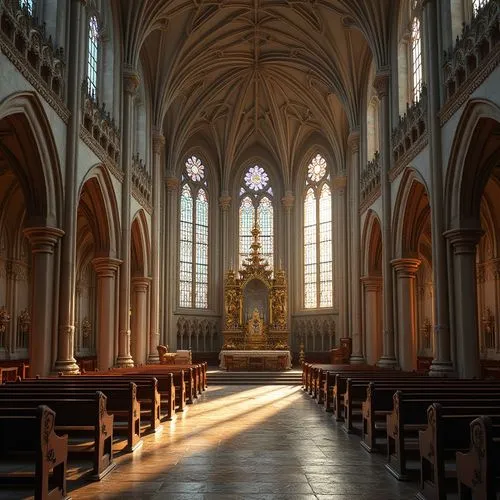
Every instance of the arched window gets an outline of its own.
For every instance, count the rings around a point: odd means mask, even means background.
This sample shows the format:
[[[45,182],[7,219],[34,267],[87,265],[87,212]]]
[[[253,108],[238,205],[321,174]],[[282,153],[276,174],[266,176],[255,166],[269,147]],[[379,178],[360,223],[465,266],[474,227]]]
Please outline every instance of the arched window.
[[[240,189],[239,228],[239,267],[250,252],[250,246],[252,242],[252,236],[251,231],[254,226],[256,221],[260,229],[261,252],[263,257],[268,261],[270,267],[273,268],[274,256],[274,223],[273,192],[269,182],[269,176],[263,168],[255,164],[247,170],[244,176],[242,185]]]
[[[473,14],[476,15],[479,10],[486,5],[489,0],[472,0]]]
[[[87,90],[89,95],[95,99],[97,96],[97,83],[98,69],[99,47],[99,28],[96,16],[91,16],[89,20],[88,29],[87,67]]]
[[[333,307],[333,282],[332,227],[332,200],[330,184],[330,177],[326,160],[318,153],[309,164],[305,186],[304,211],[304,226],[303,230],[304,244],[304,307],[308,309],[328,307]]]
[[[422,51],[421,26],[418,8],[419,4],[418,0],[412,0],[412,19],[411,42],[411,99],[415,102],[419,101],[422,89],[423,79]]]
[[[191,156],[187,159],[181,183],[179,253],[180,264],[179,271],[179,307],[203,309],[208,308],[208,251],[209,217],[208,185],[206,180],[205,167],[200,159],[195,156]]]

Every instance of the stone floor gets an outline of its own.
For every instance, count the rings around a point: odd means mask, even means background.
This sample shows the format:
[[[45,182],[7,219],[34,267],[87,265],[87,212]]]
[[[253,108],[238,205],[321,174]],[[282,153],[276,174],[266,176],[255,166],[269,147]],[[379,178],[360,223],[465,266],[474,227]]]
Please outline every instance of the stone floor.
[[[228,386],[209,388],[198,401],[171,423],[164,423],[162,430],[145,438],[143,447],[132,454],[117,457],[118,466],[105,478],[97,483],[68,482],[70,493],[74,500],[87,499],[216,499],[333,499],[403,500],[413,498],[416,491],[416,484],[400,483],[385,471],[383,457],[366,453],[360,446],[358,437],[346,435],[327,413],[297,386]]]

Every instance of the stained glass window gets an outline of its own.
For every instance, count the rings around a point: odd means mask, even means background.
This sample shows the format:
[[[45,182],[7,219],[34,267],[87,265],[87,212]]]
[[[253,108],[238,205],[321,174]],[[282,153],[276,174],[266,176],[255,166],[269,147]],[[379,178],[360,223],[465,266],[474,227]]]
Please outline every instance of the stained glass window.
[[[333,283],[332,220],[332,199],[326,160],[320,155],[316,155],[308,166],[304,204],[304,307],[308,309],[327,307],[333,307]]]
[[[96,16],[91,16],[89,21],[88,32],[88,41],[87,64],[87,89],[90,96],[96,99],[97,93],[97,81],[98,61],[99,43],[98,24]]]
[[[274,220],[273,193],[272,189],[269,185],[269,177],[264,168],[256,165],[249,168],[245,174],[243,180],[243,184],[239,191],[240,195],[239,222],[239,262],[240,268],[243,261],[250,254],[250,248],[253,238],[251,232],[256,220],[260,230],[261,252],[263,257],[267,260],[271,268],[273,267],[274,257]]]
[[[412,98],[415,102],[419,100],[422,89],[423,76],[422,69],[422,48],[421,39],[420,22],[419,18],[415,16],[412,23],[411,51],[412,73]]]
[[[486,5],[489,0],[474,0],[472,1],[473,9],[473,13],[476,14],[480,9]]]
[[[187,159],[185,166],[185,171],[182,180],[180,203],[179,266],[179,307],[204,309],[208,308],[208,249],[209,227],[209,204],[205,176],[205,169],[203,163],[197,157],[193,156]]]

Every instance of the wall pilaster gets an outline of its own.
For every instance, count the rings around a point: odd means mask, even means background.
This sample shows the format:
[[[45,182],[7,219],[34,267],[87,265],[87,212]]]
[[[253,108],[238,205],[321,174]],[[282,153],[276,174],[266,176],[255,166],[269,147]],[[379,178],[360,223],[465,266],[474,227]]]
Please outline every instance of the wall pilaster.
[[[139,365],[145,364],[147,355],[148,339],[147,319],[148,295],[151,280],[147,277],[134,277],[132,280],[132,332],[134,347],[134,362]]]
[[[360,279],[363,283],[365,312],[364,334],[365,348],[365,352],[366,362],[371,365],[375,365],[383,353],[380,348],[381,342],[379,325],[381,321],[380,314],[380,298],[382,290],[382,276],[366,276]]]

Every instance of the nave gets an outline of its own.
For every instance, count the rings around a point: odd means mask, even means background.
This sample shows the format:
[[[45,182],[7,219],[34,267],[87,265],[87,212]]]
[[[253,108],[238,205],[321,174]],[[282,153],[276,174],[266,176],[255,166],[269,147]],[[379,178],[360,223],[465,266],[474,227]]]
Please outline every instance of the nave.
[[[170,423],[164,421],[162,431],[144,438],[144,446],[134,453],[117,457],[117,467],[100,482],[75,485],[69,480],[68,485],[69,493],[74,500],[87,499],[201,499],[285,499],[289,500],[332,499],[404,500],[413,498],[417,488],[411,483],[399,483],[385,471],[383,457],[366,453],[360,448],[358,436],[348,436],[328,413],[297,386],[211,386],[186,412]]]

